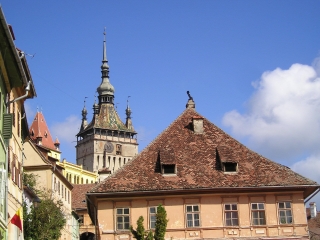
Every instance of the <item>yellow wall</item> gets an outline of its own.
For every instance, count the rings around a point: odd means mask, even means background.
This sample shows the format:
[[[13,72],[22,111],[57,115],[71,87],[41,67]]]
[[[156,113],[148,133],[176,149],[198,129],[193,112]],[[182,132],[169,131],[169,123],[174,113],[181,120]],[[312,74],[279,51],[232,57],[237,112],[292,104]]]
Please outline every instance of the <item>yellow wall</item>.
[[[98,176],[97,172],[91,172],[83,169],[82,165],[78,165],[67,162],[64,158],[63,161],[58,163],[58,164],[64,168],[63,173],[63,174],[69,181],[70,182],[74,184],[82,184],[93,183],[97,182]]]
[[[280,194],[275,193],[247,194],[238,194],[222,195],[216,194],[199,195],[195,196],[191,195],[171,197],[161,196],[150,198],[145,197],[130,199],[119,199],[97,200],[99,232],[101,236],[100,240],[113,239],[126,239],[130,238],[130,232],[125,230],[120,231],[116,229],[116,208],[126,207],[130,209],[130,224],[136,229],[136,222],[140,216],[144,216],[144,227],[149,230],[149,207],[156,206],[160,203],[165,207],[169,221],[165,238],[176,239],[180,238],[187,239],[212,238],[265,237],[308,236],[306,215],[302,192],[291,192]],[[293,224],[279,224],[278,211],[278,202],[287,201],[291,203],[291,207],[293,218]],[[200,213],[200,227],[186,228],[186,205],[198,205]],[[266,219],[266,225],[252,225],[251,203],[264,203]],[[237,203],[239,224],[238,226],[226,226],[225,221],[224,205],[230,203]]]

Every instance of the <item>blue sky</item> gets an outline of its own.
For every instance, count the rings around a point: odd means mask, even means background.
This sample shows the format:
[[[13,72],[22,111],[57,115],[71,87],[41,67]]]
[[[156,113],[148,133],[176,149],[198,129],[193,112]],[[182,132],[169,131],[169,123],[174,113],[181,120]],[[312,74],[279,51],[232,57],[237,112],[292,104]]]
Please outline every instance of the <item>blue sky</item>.
[[[320,60],[320,30],[317,26],[320,20],[320,1],[167,1],[20,1],[6,0],[0,1],[7,20],[13,27],[16,38],[16,46],[35,57],[27,57],[38,97],[26,102],[28,119],[30,124],[38,108],[44,115],[54,138],[58,137],[61,143],[62,157],[75,163],[75,136],[80,126],[84,98],[87,97],[88,121],[92,118],[92,107],[96,90],[101,81],[101,70],[103,30],[107,28],[107,53],[110,69],[110,80],[116,90],[115,101],[119,115],[124,121],[126,102],[129,95],[134,127],[138,133],[139,150],[143,149],[183,111],[188,98],[186,92],[190,91],[195,101],[198,112],[250,148],[275,161],[286,165],[308,177],[320,182],[320,145]]]

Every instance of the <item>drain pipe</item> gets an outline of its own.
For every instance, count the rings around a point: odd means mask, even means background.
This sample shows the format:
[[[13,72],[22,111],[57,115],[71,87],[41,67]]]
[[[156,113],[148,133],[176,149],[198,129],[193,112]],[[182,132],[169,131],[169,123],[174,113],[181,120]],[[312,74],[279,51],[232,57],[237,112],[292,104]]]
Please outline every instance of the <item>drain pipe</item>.
[[[30,87],[31,83],[29,80],[28,83],[25,89],[26,92],[25,95],[21,96],[17,98],[7,102],[7,106],[12,103],[25,98],[27,97],[30,90]]]

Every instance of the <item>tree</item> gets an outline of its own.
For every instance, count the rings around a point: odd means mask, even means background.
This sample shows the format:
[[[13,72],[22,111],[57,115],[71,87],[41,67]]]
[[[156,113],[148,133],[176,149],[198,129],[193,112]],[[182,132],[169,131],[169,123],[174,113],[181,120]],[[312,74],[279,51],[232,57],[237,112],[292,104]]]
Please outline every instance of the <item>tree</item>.
[[[24,239],[27,240],[56,240],[60,238],[62,230],[66,222],[63,212],[63,204],[61,200],[54,199],[52,191],[45,189],[41,189],[37,188],[36,183],[37,175],[31,174],[24,174],[25,185],[31,186],[36,193],[37,193],[41,200],[42,201],[36,205],[38,206],[31,206],[30,212],[28,212],[26,204],[23,205],[23,221]]]
[[[40,202],[36,207],[32,206],[30,213],[27,213],[25,205],[24,208],[24,224],[24,235],[26,240],[32,239],[45,240],[54,240],[59,239],[61,235],[61,231],[64,226],[66,222],[65,218],[63,214],[62,209],[63,204],[60,200],[56,201],[50,197],[51,195],[50,193],[48,197],[42,197]]]
[[[164,240],[164,238],[166,231],[168,221],[167,216],[167,214],[165,208],[160,204],[157,208],[156,221],[155,226],[155,230],[154,239],[157,240]]]
[[[137,228],[135,231],[132,226],[130,226],[130,230],[134,237],[135,238],[138,240],[144,240],[146,234],[145,229],[143,224],[144,220],[143,216],[140,216],[138,220],[137,221]]]

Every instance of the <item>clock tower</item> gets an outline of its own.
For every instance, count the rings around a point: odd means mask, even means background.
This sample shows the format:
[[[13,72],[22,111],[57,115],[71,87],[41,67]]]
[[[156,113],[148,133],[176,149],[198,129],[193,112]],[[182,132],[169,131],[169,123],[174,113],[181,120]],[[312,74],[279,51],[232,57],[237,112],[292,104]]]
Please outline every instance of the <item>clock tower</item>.
[[[77,164],[83,166],[83,169],[100,173],[99,180],[101,180],[111,174],[131,160],[134,156],[138,154],[138,145],[136,137],[136,133],[133,127],[131,119],[131,110],[127,102],[126,115],[126,123],[123,123],[114,107],[114,94],[115,90],[109,79],[109,67],[106,52],[106,45],[105,34],[104,32],[103,51],[103,57],[101,69],[102,77],[101,84],[97,87],[98,97],[98,103],[95,102],[93,106],[93,117],[90,123],[87,122],[87,112],[85,104],[82,113],[82,121],[78,135],[77,133],[76,158]]]

